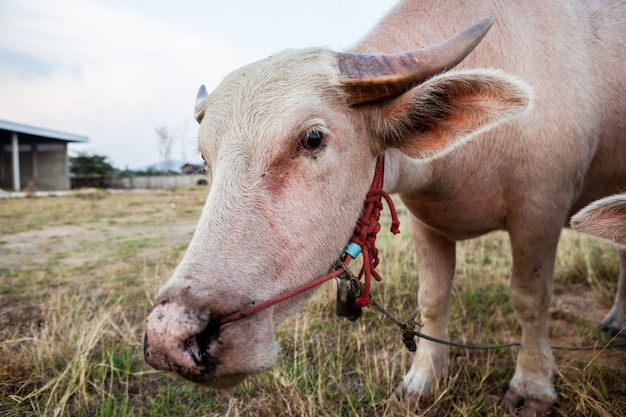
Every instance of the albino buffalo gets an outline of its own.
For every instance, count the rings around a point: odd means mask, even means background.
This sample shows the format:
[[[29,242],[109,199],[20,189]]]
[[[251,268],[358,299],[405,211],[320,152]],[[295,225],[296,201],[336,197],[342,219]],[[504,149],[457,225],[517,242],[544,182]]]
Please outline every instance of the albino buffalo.
[[[614,1],[470,1],[403,1],[347,54],[323,49],[289,50],[234,71],[208,96],[201,90],[195,110],[199,128],[199,148],[205,158],[212,185],[196,231],[185,256],[169,281],[161,288],[146,323],[145,359],[154,367],[177,372],[190,380],[218,388],[233,386],[249,375],[270,368],[277,356],[274,328],[312,296],[312,289],[239,320],[221,320],[325,274],[342,253],[353,232],[379,156],[384,155],[384,191],[398,193],[410,213],[420,279],[418,299],[424,333],[444,339],[455,264],[455,243],[499,229],[508,230],[512,248],[511,298],[522,332],[516,370],[504,399],[506,407],[523,415],[547,414],[557,398],[553,385],[554,359],[549,345],[547,314],[550,302],[555,254],[559,236],[571,215],[593,200],[626,189],[626,82],[624,36],[626,29],[626,2]],[[428,398],[447,369],[447,350],[441,345],[421,340],[411,366],[397,390],[401,395]],[[622,293],[604,322],[622,330],[626,295]],[[622,269],[620,289],[626,280]]]

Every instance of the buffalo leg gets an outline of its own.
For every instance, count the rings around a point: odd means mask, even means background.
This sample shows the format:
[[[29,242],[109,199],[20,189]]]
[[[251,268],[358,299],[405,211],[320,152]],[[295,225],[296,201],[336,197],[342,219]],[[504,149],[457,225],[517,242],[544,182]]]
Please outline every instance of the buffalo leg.
[[[447,338],[446,326],[451,293],[452,283],[455,267],[455,243],[447,239],[424,225],[418,220],[411,216],[411,226],[417,258],[420,284],[418,298],[420,313],[420,318],[423,324],[422,332],[428,335],[443,339]],[[445,346],[421,339],[419,343],[410,368],[396,394],[405,394],[409,397],[426,398],[430,397],[439,382],[447,374],[447,357],[448,350]]]

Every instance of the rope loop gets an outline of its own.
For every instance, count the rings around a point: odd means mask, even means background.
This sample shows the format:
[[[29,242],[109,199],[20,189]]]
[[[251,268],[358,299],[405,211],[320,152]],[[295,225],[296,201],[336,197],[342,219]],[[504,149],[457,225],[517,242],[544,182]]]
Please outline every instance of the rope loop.
[[[370,301],[370,295],[371,279],[372,277],[379,282],[382,278],[375,269],[379,263],[378,250],[375,246],[377,235],[381,228],[380,221],[380,214],[383,208],[382,200],[384,199],[389,207],[392,219],[390,230],[393,234],[399,233],[399,222],[395,206],[389,194],[383,190],[383,185],[384,155],[378,157],[376,168],[372,185],[365,198],[363,214],[357,222],[353,236],[350,241],[355,244],[359,245],[362,249],[363,263],[362,267],[358,275],[358,279],[364,278],[364,284],[362,293],[356,300],[357,305],[361,307],[369,305]]]

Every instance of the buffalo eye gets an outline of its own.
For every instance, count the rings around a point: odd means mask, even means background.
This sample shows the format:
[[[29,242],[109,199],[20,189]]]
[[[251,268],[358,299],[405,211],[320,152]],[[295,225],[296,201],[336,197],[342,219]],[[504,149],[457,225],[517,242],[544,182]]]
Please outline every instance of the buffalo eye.
[[[307,132],[303,139],[301,141],[301,145],[304,149],[311,150],[317,150],[321,148],[324,142],[324,135],[321,131],[317,130],[312,130]]]

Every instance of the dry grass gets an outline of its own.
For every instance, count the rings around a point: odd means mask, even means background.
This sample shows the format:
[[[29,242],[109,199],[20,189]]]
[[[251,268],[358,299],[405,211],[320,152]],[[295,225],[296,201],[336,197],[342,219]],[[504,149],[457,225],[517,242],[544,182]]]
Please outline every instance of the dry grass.
[[[13,416],[340,416],[415,416],[415,409],[388,398],[410,363],[411,356],[402,346],[399,333],[374,311],[368,308],[360,321],[354,323],[333,316],[334,284],[326,284],[300,313],[279,328],[278,337],[283,350],[278,363],[272,370],[250,378],[232,391],[214,391],[193,385],[168,374],[155,371],[144,363],[142,355],[142,325],[158,288],[166,280],[183,253],[205,198],[206,187],[139,194],[105,195],[97,199],[72,197],[0,201],[0,415]],[[508,282],[511,266],[508,238],[503,232],[459,244],[457,270],[449,328],[452,339],[470,343],[517,341],[519,331],[508,298]],[[618,262],[615,250],[594,240],[566,231],[563,236],[557,262],[551,329],[554,344],[593,345],[592,329],[609,309],[614,293]],[[590,352],[556,351],[560,371],[556,381],[559,398],[557,416],[614,416],[626,408],[626,349],[599,350]],[[452,348],[450,373],[434,403],[420,411],[428,416],[501,416],[499,401],[514,370],[515,350],[480,352]],[[377,298],[402,318],[410,316],[416,308],[417,276],[410,237],[406,231],[395,237],[383,232],[379,238],[384,280],[372,287]]]

